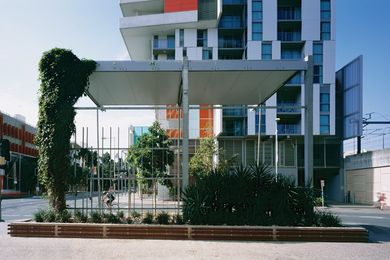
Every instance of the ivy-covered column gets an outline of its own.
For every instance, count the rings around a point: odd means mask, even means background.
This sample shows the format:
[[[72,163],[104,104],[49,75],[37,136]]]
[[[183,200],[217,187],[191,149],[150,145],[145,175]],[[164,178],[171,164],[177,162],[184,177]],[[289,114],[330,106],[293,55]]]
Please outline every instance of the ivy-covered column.
[[[39,64],[40,79],[41,83],[39,93],[39,112],[38,131],[36,137],[36,141],[39,151],[38,168],[39,166],[39,177],[41,182],[46,188],[48,193],[50,206],[58,213],[66,208],[65,193],[65,182],[70,164],[70,139],[75,130],[74,119],[76,113],[73,106],[84,93],[89,83],[89,77],[96,67],[96,62],[89,60],[81,60],[73,54],[70,50],[55,48],[43,54]]]

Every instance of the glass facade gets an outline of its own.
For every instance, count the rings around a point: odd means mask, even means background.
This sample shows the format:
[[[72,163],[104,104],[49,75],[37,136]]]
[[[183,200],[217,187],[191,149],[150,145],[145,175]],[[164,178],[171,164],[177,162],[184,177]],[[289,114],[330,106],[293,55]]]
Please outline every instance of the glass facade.
[[[271,60],[272,58],[272,43],[268,42],[263,42],[262,45],[262,60]]]
[[[252,40],[255,41],[261,41],[263,38],[263,26],[262,22],[263,16],[262,1],[254,1],[256,0],[252,1]]]
[[[197,30],[197,47],[207,47],[207,30]]]
[[[329,134],[330,132],[330,116],[328,115],[320,115],[320,133],[323,134]]]
[[[331,5],[330,0],[321,0],[321,40],[331,40],[331,22],[330,24],[331,16]]]

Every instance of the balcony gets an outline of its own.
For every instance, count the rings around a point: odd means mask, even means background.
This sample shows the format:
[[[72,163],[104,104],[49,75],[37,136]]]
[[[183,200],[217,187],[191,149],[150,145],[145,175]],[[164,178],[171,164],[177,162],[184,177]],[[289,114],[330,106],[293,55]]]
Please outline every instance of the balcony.
[[[278,20],[293,21],[300,21],[301,19],[301,9],[298,7],[282,7],[278,8]]]
[[[286,84],[287,85],[299,85],[299,87],[302,83],[301,73],[298,73],[292,77]]]
[[[221,48],[243,48],[243,41],[240,39],[219,39],[218,43],[218,47]]]
[[[154,39],[153,42],[153,49],[156,50],[160,50],[175,49],[175,40],[174,38],[172,39]]]
[[[301,133],[301,128],[299,124],[278,124],[278,134],[285,135],[300,135]]]
[[[278,40],[281,41],[292,41],[296,42],[301,41],[301,32],[295,32],[283,31],[279,31],[278,34]]]
[[[277,112],[280,113],[300,113],[300,104],[296,102],[280,102],[276,105],[278,106]]]
[[[245,0],[223,0],[223,5],[242,5],[246,4],[247,1]]]
[[[219,26],[219,28],[228,29],[236,29],[243,28],[242,20],[240,16],[223,16],[220,21]]]
[[[235,108],[230,108],[228,109],[224,109],[223,112],[223,116],[226,117],[246,117],[247,113],[247,110],[245,109],[239,108],[233,109]]]

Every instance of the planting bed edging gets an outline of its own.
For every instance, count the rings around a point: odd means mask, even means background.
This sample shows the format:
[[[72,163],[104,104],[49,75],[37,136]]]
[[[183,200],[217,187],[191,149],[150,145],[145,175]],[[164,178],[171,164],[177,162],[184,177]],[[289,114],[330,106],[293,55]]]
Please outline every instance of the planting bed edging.
[[[335,227],[331,228],[321,227],[287,227],[273,226],[269,227],[249,226],[205,226],[183,225],[145,225],[123,224],[98,224],[76,223],[49,223],[17,222],[8,224],[8,234],[13,237],[47,237],[70,238],[141,239],[160,239],[183,240],[225,240],[248,241],[299,241],[322,242],[368,242],[368,232],[365,228]]]

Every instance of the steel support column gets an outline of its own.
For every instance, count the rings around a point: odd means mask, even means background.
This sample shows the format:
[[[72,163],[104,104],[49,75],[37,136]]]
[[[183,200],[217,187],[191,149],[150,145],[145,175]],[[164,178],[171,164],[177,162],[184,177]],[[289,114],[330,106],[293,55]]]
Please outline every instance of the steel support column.
[[[307,57],[307,69],[305,72],[305,121],[304,144],[304,168],[305,184],[313,187],[313,59],[311,55]]]
[[[183,190],[188,186],[189,180],[189,140],[188,142],[189,136],[189,100],[188,96],[189,92],[188,71],[188,58],[184,57],[183,63],[182,78],[182,104],[181,102],[183,113],[183,124],[182,128],[183,133],[182,142],[182,149],[183,153],[182,158],[182,176]]]

